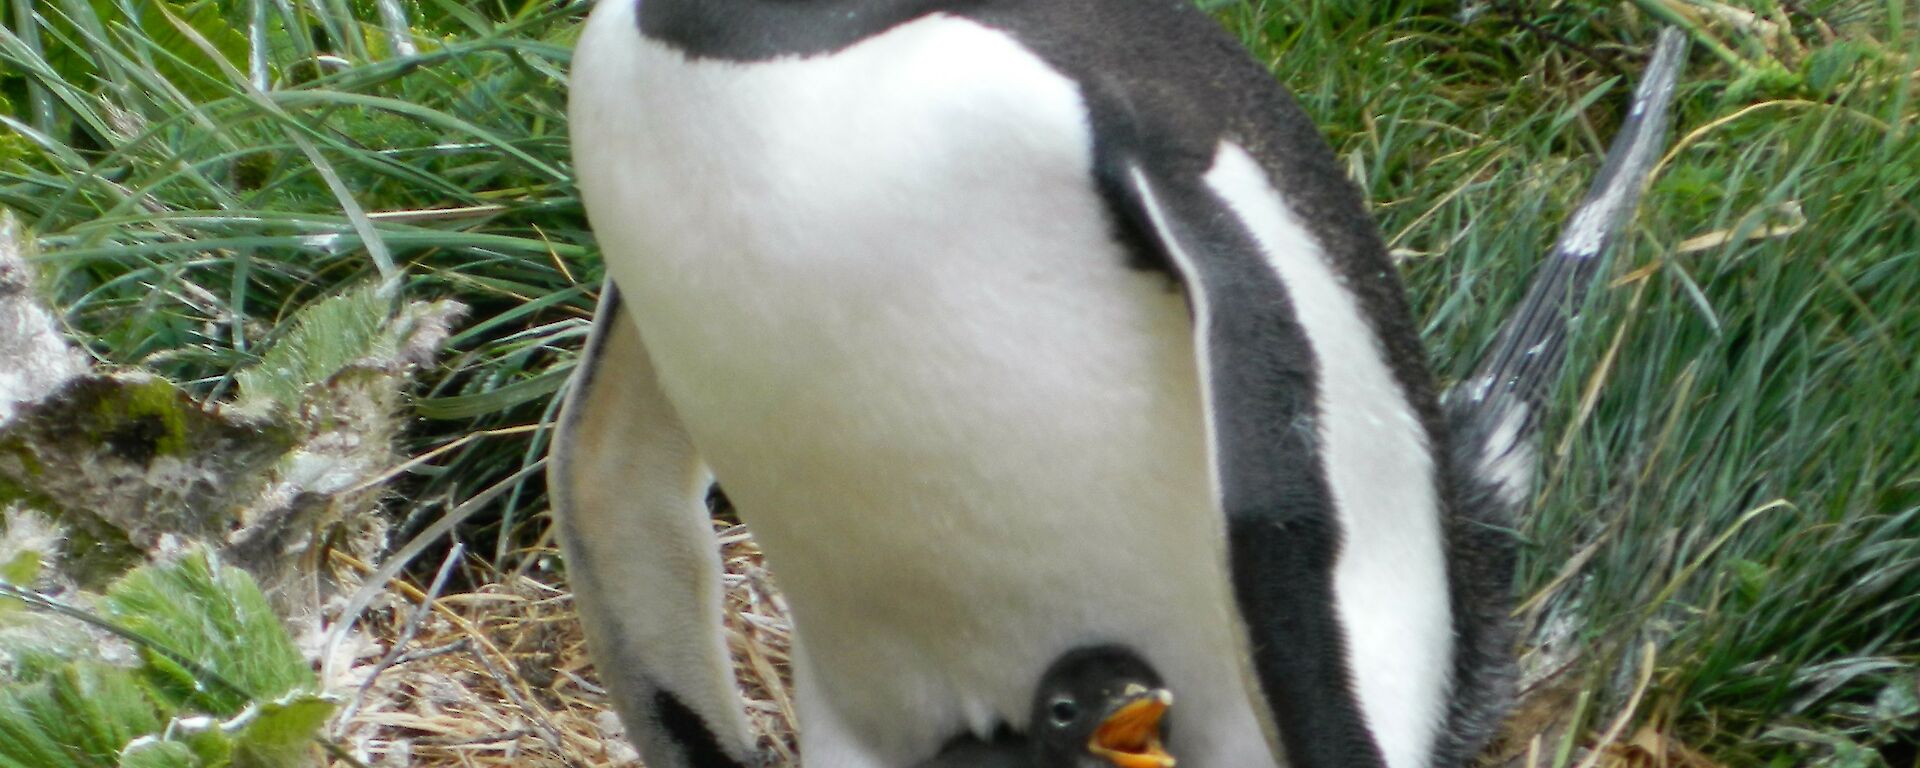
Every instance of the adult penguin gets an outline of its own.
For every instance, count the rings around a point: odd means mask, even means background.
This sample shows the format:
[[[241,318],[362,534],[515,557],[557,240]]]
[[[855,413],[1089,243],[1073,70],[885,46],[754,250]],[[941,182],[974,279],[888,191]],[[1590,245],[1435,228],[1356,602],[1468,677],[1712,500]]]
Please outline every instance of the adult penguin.
[[[1488,737],[1506,685],[1507,549],[1498,534],[1530,471],[1505,380],[1443,414],[1394,270],[1360,198],[1306,117],[1259,64],[1186,0],[602,0],[573,60],[571,119],[576,171],[610,278],[558,435],[551,476],[569,573],[599,669],[649,766],[726,768],[758,762],[723,641],[719,567],[704,503],[715,477],[754,532],[791,605],[801,755],[814,768],[896,768],[926,760],[959,733],[987,734],[1024,718],[1033,682],[1067,648],[1122,643],[1149,660],[1181,698],[1182,721],[1168,748],[1192,768],[1454,765]],[[1563,303],[1542,312],[1558,329]]]

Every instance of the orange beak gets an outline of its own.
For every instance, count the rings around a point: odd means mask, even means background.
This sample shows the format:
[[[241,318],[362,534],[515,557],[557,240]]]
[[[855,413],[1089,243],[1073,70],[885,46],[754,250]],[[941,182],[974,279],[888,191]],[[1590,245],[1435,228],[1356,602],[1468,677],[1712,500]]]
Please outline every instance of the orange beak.
[[[1110,715],[1096,729],[1088,745],[1091,753],[1108,761],[1118,768],[1173,768],[1176,759],[1163,747],[1160,730],[1161,721],[1172,702],[1172,693],[1164,689],[1149,690],[1135,684],[1128,689],[1130,700]]]

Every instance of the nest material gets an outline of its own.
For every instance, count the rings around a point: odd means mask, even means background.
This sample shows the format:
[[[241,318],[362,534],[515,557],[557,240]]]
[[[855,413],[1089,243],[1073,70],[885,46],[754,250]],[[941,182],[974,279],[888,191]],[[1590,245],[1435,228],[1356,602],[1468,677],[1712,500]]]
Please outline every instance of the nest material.
[[[640,764],[596,679],[568,590],[532,577],[507,574],[471,592],[434,598],[429,613],[420,613],[426,593],[411,585],[396,583],[391,589],[392,605],[365,618],[372,643],[339,692],[351,699],[333,736],[357,758],[375,768],[462,766],[635,766]],[[788,672],[789,626],[786,607],[771,582],[759,551],[744,526],[715,522],[715,536],[723,556],[728,639],[749,716],[767,750],[793,765],[794,717]],[[382,670],[379,663],[404,638],[398,657]]]

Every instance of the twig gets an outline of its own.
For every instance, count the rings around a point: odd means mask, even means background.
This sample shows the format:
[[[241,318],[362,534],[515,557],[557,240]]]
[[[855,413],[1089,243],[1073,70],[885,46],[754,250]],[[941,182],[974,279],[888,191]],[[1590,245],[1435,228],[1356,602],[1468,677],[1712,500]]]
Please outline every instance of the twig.
[[[401,666],[428,659],[460,652],[466,651],[472,648],[472,641],[467,638],[461,638],[445,644],[403,654],[394,660],[393,666]]]
[[[1616,717],[1600,740],[1590,749],[1577,768],[1594,768],[1608,747],[1615,742],[1631,720],[1650,684],[1657,655],[1656,645],[1650,641],[1644,644],[1640,669],[1635,689],[1625,705]]]
[[[473,656],[528,719],[541,731],[540,735],[557,748],[564,743],[557,728],[552,725],[544,708],[527,699],[489,656],[476,650]]]
[[[449,552],[426,593],[411,612],[401,631],[394,641],[387,654],[381,659],[356,692],[354,698],[335,720],[337,727],[342,727],[358,712],[366,697],[381,674],[396,664],[403,654],[404,648],[414,637],[444,586],[455,565],[464,554],[464,543],[456,542]]]
[[[1574,50],[1616,75],[1626,73],[1615,57],[1540,26],[1527,17],[1525,10],[1519,3],[1499,3],[1498,8],[1505,12],[1514,24],[1545,40]]]
[[[504,493],[520,480],[544,468],[546,463],[543,459],[508,476],[450,510],[437,521],[418,534],[368,575],[365,583],[353,593],[330,630],[322,655],[323,679],[330,677],[334,654],[348,629],[353,625],[378,593],[410,562],[435,541],[451,532],[467,518]]]

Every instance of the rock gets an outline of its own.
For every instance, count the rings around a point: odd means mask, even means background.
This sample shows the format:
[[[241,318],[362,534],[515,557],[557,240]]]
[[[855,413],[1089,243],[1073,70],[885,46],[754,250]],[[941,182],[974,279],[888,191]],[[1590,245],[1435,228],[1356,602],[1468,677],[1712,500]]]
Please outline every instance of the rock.
[[[138,371],[95,369],[62,336],[58,322],[31,291],[27,251],[14,220],[0,213],[0,510],[30,510],[52,521],[67,535],[53,564],[63,582],[94,590],[133,566],[181,548],[204,544],[256,577],[281,614],[297,622],[315,613],[325,596],[320,556],[329,546],[372,561],[387,545],[388,520],[378,512],[385,474],[402,460],[393,447],[409,415],[404,394],[417,370],[432,363],[466,308],[452,301],[394,303],[370,286],[341,292],[300,310],[294,329],[250,369],[241,371],[238,402],[204,404],[162,377]]]
[[[69,379],[86,371],[86,360],[65,341],[53,314],[40,305],[32,289],[32,267],[26,260],[27,252],[18,222],[10,212],[0,211],[0,427],[13,418],[20,404],[40,399]]]

